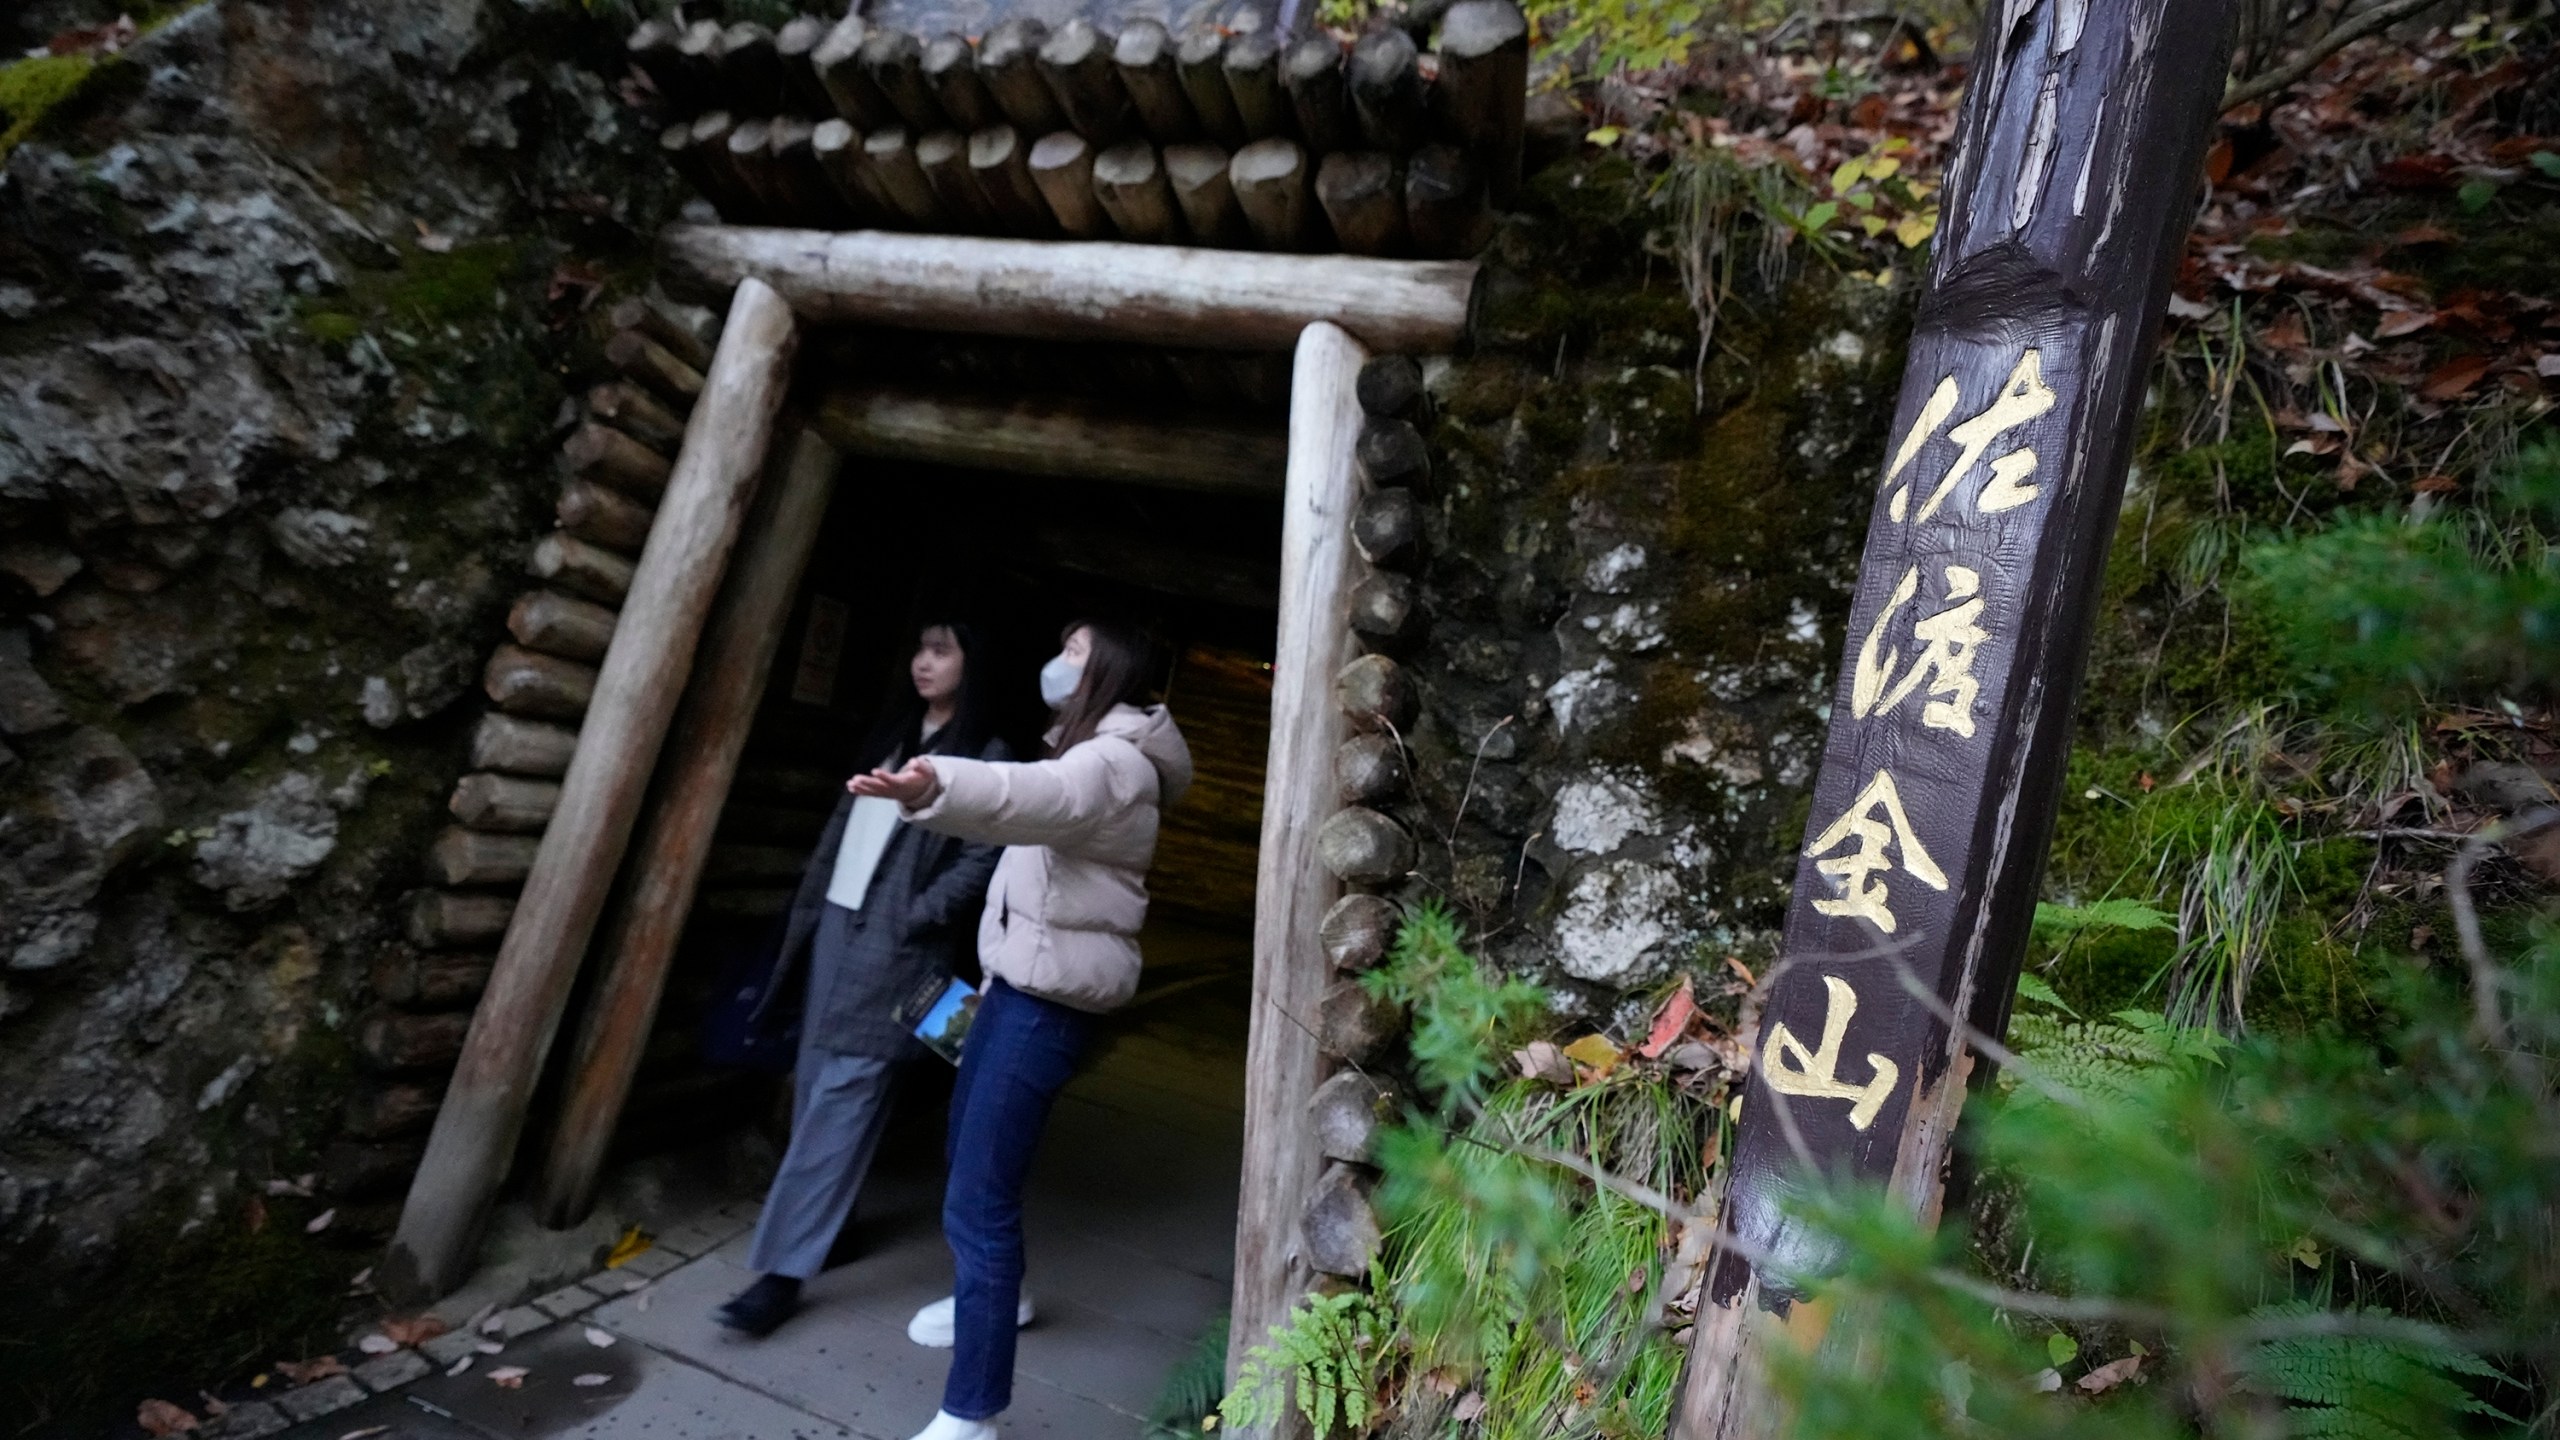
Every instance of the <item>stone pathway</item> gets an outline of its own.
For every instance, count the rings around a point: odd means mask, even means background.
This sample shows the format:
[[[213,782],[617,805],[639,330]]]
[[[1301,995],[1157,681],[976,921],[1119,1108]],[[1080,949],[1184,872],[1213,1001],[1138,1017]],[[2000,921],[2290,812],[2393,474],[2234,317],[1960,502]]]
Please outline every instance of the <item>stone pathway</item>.
[[[948,1354],[916,1348],[903,1332],[914,1309],[949,1292],[949,1261],[938,1231],[939,1166],[913,1144],[884,1157],[854,1225],[857,1257],[810,1282],[804,1312],[763,1342],[737,1341],[712,1322],[711,1310],[741,1287],[755,1202],[735,1202],[668,1231],[636,1261],[500,1312],[488,1337],[451,1334],[229,1417],[215,1435],[438,1440],[905,1440],[935,1412]],[[1112,1037],[1060,1100],[1034,1178],[1027,1223],[1033,1288],[1042,1318],[1023,1335],[1006,1435],[1035,1440],[1135,1440],[1167,1377],[1227,1306],[1242,1133],[1244,975],[1184,966],[1116,1020]],[[520,1386],[503,1388],[489,1377],[500,1367],[523,1367]],[[501,1354],[478,1353],[475,1337],[502,1343]]]

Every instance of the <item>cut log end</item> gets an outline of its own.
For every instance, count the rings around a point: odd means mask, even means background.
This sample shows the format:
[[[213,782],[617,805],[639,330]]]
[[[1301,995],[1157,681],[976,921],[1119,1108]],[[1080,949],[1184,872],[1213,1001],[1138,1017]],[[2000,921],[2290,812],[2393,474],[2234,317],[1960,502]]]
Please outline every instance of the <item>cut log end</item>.
[[[1355,893],[1341,897],[1330,907],[1319,925],[1319,939],[1329,961],[1338,971],[1357,972],[1373,968],[1384,958],[1402,923],[1402,911],[1393,901],[1381,896]]]
[[[1399,881],[1412,872],[1419,858],[1414,838],[1398,822],[1374,810],[1354,806],[1337,812],[1320,827],[1317,842],[1318,857],[1330,872],[1346,884],[1382,885]]]

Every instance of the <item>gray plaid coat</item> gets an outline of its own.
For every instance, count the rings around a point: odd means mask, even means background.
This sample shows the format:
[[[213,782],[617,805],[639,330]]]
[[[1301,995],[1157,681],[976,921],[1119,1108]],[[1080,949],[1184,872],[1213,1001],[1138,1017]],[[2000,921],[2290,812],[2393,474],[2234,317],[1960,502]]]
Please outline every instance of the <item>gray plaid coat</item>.
[[[923,1049],[899,1020],[897,1010],[931,974],[951,974],[969,954],[1001,845],[954,840],[901,822],[893,833],[870,882],[863,907],[839,930],[843,942],[819,954],[819,920],[854,799],[843,795],[811,854],[789,911],[781,950],[764,1006],[805,1004],[803,1044],[831,1053],[897,1058]],[[975,759],[1009,761],[1011,752],[1001,739],[990,739]]]

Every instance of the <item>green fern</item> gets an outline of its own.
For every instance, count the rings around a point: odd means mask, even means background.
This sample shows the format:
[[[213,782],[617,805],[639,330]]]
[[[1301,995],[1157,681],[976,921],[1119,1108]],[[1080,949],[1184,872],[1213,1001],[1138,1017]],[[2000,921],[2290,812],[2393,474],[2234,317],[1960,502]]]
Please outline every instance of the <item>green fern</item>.
[[[1547,1010],[1546,992],[1530,983],[1491,977],[1463,947],[1457,921],[1436,901],[1426,901],[1403,923],[1388,963],[1363,978],[1370,992],[1414,1012],[1408,1046],[1423,1086],[1440,1099],[1445,1111],[1480,1104],[1486,1084],[1510,1049]]]
[[[1338,1425],[1355,1436],[1365,1430],[1374,1414],[1380,1358],[1395,1327],[1393,1315],[1381,1301],[1363,1290],[1301,1298],[1287,1322],[1272,1331],[1270,1342],[1250,1348],[1240,1368],[1237,1385],[1218,1406],[1222,1423],[1229,1428],[1261,1428],[1285,1417],[1294,1391],[1295,1408],[1308,1422],[1316,1440],[1328,1440]]]
[[[1148,1415],[1146,1440],[1187,1440],[1202,1433],[1205,1421],[1217,1412],[1223,1391],[1229,1318],[1223,1310],[1206,1326],[1189,1351],[1172,1369]]]
[[[2019,996],[2033,1004],[2019,1008],[2011,1018],[2008,1042],[2049,1083],[2091,1100],[2118,1101],[2133,1098],[2217,1061],[2231,1042],[2211,1029],[2180,1025],[2151,1010],[2120,1010],[2107,1020],[2068,1019],[2033,1005],[2069,1012],[2051,988],[2030,977],[2021,977]],[[2030,1103],[2042,1093],[2005,1075],[2002,1082],[2021,1101]]]
[[[2504,1381],[2508,1377],[2487,1362],[2466,1352],[2368,1336],[2332,1335],[2285,1339],[2262,1344],[2247,1363],[2249,1387],[2287,1401],[2290,1433],[2311,1440],[2432,1440],[2455,1432],[2459,1418],[2466,1415],[2513,1419],[2471,1393],[2458,1377]],[[2315,1307],[2298,1301],[2259,1310],[2260,1317],[2308,1315]],[[2388,1313],[2368,1308],[2367,1316]]]

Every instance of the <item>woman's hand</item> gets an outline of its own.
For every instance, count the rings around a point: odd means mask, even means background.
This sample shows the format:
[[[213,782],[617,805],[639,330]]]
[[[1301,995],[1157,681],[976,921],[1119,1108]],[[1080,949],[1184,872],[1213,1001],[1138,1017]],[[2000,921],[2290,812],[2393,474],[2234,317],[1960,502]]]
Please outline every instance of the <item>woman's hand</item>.
[[[847,789],[857,797],[894,799],[903,807],[912,808],[928,802],[940,791],[941,783],[928,757],[918,756],[896,772],[880,769],[849,779]]]

